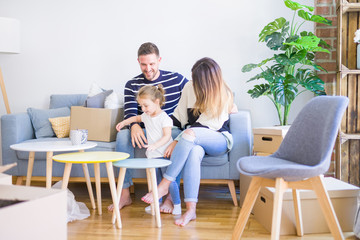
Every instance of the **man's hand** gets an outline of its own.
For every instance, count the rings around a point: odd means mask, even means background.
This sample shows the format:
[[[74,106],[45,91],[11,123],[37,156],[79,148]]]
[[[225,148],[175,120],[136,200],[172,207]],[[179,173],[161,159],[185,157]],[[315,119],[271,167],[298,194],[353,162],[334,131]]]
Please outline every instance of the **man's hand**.
[[[121,122],[116,125],[116,130],[119,131],[125,126],[125,125],[124,121]]]
[[[147,144],[147,140],[144,133],[143,129],[137,124],[134,124],[131,128],[131,137],[132,145],[135,149],[135,144],[140,148],[145,147],[145,144]]]
[[[167,148],[164,153],[164,157],[166,158],[170,158],[175,147],[178,141],[177,142],[176,140],[172,142]]]

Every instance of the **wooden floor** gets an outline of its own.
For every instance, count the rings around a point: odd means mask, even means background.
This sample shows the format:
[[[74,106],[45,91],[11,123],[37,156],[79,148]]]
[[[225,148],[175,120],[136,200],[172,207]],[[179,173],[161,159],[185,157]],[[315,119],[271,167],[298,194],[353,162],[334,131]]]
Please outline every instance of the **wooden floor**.
[[[76,201],[85,203],[90,210],[91,216],[84,220],[75,221],[68,223],[68,240],[97,239],[156,239],[160,240],[177,239],[204,239],[209,240],[214,239],[231,239],[232,233],[240,208],[234,207],[227,186],[213,185],[202,185],[200,189],[200,195],[197,214],[197,219],[184,227],[179,227],[173,224],[175,217],[169,214],[162,214],[162,228],[157,228],[154,217],[152,215],[145,213],[144,209],[147,205],[139,199],[146,193],[146,184],[137,184],[135,188],[135,194],[132,194],[133,204],[121,210],[121,214],[123,229],[117,229],[111,223],[111,214],[105,209],[111,202],[109,187],[106,183],[102,183],[103,208],[103,215],[99,216],[95,210],[90,209],[90,203],[85,183],[70,183],[69,188],[75,195]],[[270,233],[263,228],[256,220],[250,218],[242,239],[270,239]],[[331,234],[313,234],[302,237],[290,236],[281,236],[281,239],[313,239],[317,240],[324,239],[332,239]],[[344,233],[346,239],[356,239],[353,233]]]

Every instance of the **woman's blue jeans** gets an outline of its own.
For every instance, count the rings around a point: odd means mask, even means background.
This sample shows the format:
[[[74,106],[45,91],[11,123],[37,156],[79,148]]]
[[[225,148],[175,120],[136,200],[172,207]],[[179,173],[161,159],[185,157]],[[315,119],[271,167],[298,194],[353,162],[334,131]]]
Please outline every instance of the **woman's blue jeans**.
[[[207,128],[197,127],[186,129],[172,153],[170,160],[173,162],[167,169],[163,177],[170,181],[174,181],[181,171],[183,169],[183,182],[185,202],[197,202],[201,175],[200,177],[201,162],[205,154],[213,156],[221,155],[227,153],[227,141],[223,134],[219,132]],[[185,132],[189,130],[192,130],[195,136],[194,137]]]

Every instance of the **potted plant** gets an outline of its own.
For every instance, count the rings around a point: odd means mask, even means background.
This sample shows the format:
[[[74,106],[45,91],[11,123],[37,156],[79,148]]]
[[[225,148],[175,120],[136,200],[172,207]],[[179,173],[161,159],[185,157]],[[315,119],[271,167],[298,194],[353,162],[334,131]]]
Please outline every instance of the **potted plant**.
[[[297,96],[305,91],[310,91],[317,95],[326,95],[324,88],[324,83],[317,74],[317,71],[327,71],[315,63],[315,52],[327,52],[330,47],[325,41],[315,36],[312,32],[300,31],[301,26],[307,21],[331,25],[331,21],[319,15],[312,14],[314,7],[303,5],[290,0],[284,0],[286,7],[294,11],[294,14],[291,22],[282,17],[276,19],[265,26],[259,34],[259,42],[265,42],[270,49],[275,51],[273,56],[264,60],[257,64],[247,64],[242,68],[242,72],[248,72],[256,68],[260,68],[261,72],[246,82],[265,79],[265,83],[258,84],[248,91],[252,98],[257,98],[261,96],[268,96],[274,104],[278,114],[280,125],[287,125],[289,111],[292,103]],[[305,89],[299,90],[300,85]]]

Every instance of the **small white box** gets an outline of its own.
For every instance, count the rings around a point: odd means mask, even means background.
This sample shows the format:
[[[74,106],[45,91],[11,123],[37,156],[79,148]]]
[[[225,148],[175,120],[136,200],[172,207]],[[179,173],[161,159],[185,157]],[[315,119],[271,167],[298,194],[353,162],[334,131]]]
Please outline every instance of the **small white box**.
[[[22,202],[6,206],[0,208],[0,239],[5,239],[9,240],[14,239],[50,239],[63,240],[67,239],[67,191],[55,189],[48,189],[37,187],[30,187],[10,185],[0,185],[0,200],[18,200]]]
[[[359,188],[331,177],[327,177],[324,182],[340,225],[343,232],[353,231],[353,227],[357,206],[357,198],[359,194]],[[315,233],[326,233],[330,232],[324,216],[314,191],[306,190],[299,190],[304,234]],[[269,231],[271,232],[273,207],[273,201],[275,193],[275,188],[262,188],[256,200],[253,210],[254,218]],[[292,235],[296,234],[296,228],[294,208],[292,197],[292,191],[289,189],[284,193],[283,202],[280,235]]]
[[[279,147],[288,130],[290,126],[273,126],[275,127],[271,127],[255,128],[253,130],[254,138],[254,142],[253,151],[255,152],[270,153],[274,153]]]

